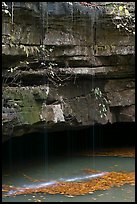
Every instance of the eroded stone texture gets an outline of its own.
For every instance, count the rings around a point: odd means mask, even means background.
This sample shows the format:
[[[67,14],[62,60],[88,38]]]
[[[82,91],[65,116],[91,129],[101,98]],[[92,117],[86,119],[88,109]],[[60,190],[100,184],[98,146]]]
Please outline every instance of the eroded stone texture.
[[[54,105],[49,105],[43,104],[42,107],[42,112],[40,116],[42,121],[46,121],[47,123],[50,122],[48,123],[52,122],[54,123],[61,122],[65,122],[64,115],[63,117],[63,112],[60,104]]]
[[[3,83],[3,94],[2,98],[3,112],[2,116],[3,132],[3,142],[11,136],[20,136],[26,133],[38,131],[53,131],[90,126],[96,123],[102,124],[118,122],[135,122],[135,79],[134,75],[135,59],[135,42],[134,35],[123,30],[118,30],[112,21],[111,6],[107,7],[110,2],[94,2],[93,6],[88,7],[77,2],[14,2],[14,28],[10,17],[3,13],[2,24],[2,39],[3,45],[2,49]],[[103,95],[109,102],[106,117],[101,117],[100,108],[100,101],[96,99],[93,90],[98,87]],[[133,2],[128,2],[130,11],[134,14],[134,7]],[[10,9],[10,1],[8,4]]]

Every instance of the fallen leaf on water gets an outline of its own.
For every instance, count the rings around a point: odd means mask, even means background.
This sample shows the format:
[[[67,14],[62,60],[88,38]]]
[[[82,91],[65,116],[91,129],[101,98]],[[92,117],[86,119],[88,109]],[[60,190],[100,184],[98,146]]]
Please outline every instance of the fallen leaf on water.
[[[93,192],[89,192],[89,194],[93,194]]]
[[[97,196],[101,196],[105,194],[100,194]]]
[[[89,156],[94,156],[92,155],[97,156],[112,156],[127,157],[135,157],[135,148],[110,148],[106,149],[107,148],[100,150],[102,151],[92,152],[94,151],[90,152],[89,151],[85,153],[85,152],[80,155]]]
[[[10,190],[2,189],[2,192],[8,192]]]
[[[67,195],[67,197],[73,197],[75,196]]]
[[[43,202],[41,200],[37,199],[36,198],[35,202]]]
[[[56,185],[52,185],[47,187],[40,187],[38,188],[37,186],[33,188],[24,188],[12,186],[4,185],[2,187],[3,191],[7,192],[11,190],[16,191],[16,193],[10,194],[5,194],[5,196],[11,196],[25,194],[39,193],[57,194],[63,194],[69,197],[80,195],[84,195],[89,193],[93,193],[95,191],[99,190],[103,190],[105,191],[113,187],[119,187],[124,185],[125,184],[135,184],[135,172],[117,172],[111,171],[113,172],[109,172],[97,178],[92,179],[87,181],[81,182],[57,182]],[[90,173],[90,169],[89,168],[87,173]],[[92,172],[93,172],[92,168],[91,171]]]

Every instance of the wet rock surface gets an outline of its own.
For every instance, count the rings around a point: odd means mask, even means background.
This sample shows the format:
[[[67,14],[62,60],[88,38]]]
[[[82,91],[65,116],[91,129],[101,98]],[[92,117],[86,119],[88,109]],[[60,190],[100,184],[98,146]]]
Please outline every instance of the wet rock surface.
[[[4,141],[11,136],[20,136],[25,133],[42,130],[46,127],[48,131],[62,130],[68,128],[75,128],[93,125],[96,123],[102,124],[118,122],[135,122],[135,54],[135,39],[133,35],[122,30],[118,30],[112,21],[112,15],[110,14],[111,6],[107,7],[107,2],[97,2],[90,6],[85,5],[78,2],[14,2],[13,8],[14,14],[14,22],[11,22],[11,17],[7,15],[3,14],[2,25],[2,56],[3,94],[2,98],[3,112],[2,116],[3,122],[3,139]],[[106,117],[100,117],[99,102],[91,91],[97,87],[100,89],[104,96],[109,102]],[[134,5],[129,3],[129,9],[134,14]],[[12,10],[12,5],[8,2],[9,9]]]

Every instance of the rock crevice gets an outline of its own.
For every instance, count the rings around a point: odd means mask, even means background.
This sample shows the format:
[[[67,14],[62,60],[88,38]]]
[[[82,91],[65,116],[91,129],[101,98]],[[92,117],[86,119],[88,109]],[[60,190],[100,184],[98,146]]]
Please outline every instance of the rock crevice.
[[[112,5],[107,2],[95,2],[89,6],[80,2],[14,2],[14,30],[10,15],[3,14],[2,23],[2,75],[3,79],[2,102],[3,107],[2,112],[3,141],[12,136],[20,136],[29,132],[42,131],[59,131],[69,128],[74,129],[93,125],[97,123],[102,124],[120,122],[135,122],[135,38],[133,34],[122,29],[118,30],[112,20],[113,16],[110,11],[113,9],[113,1]],[[107,112],[105,117],[101,117],[100,103],[95,94],[91,94],[91,90],[96,89],[100,90],[100,94],[108,101]],[[133,2],[126,3],[130,11],[134,16],[134,6]],[[11,3],[7,2],[10,11],[11,7]],[[116,5],[121,5],[118,1]]]

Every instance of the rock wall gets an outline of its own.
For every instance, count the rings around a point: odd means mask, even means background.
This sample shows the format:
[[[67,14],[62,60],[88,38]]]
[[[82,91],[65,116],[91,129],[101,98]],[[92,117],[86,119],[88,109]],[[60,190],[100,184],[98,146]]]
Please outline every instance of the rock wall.
[[[135,122],[135,55],[135,38],[133,34],[127,32],[123,29],[119,30],[113,22],[111,12],[112,8],[111,2],[94,2],[94,4],[87,6],[78,2],[24,2],[7,2],[11,16],[3,13],[2,24],[2,73],[3,77],[2,92],[2,114],[3,142],[12,136],[20,136],[29,132],[42,131],[56,131],[70,128],[74,129],[93,125],[96,123],[102,124],[118,122]],[[108,101],[107,108],[107,112],[105,116],[101,116],[101,109],[100,101],[105,99]],[[134,15],[134,1],[127,4],[131,13]],[[98,99],[95,94],[96,87],[101,91],[102,98]]]

